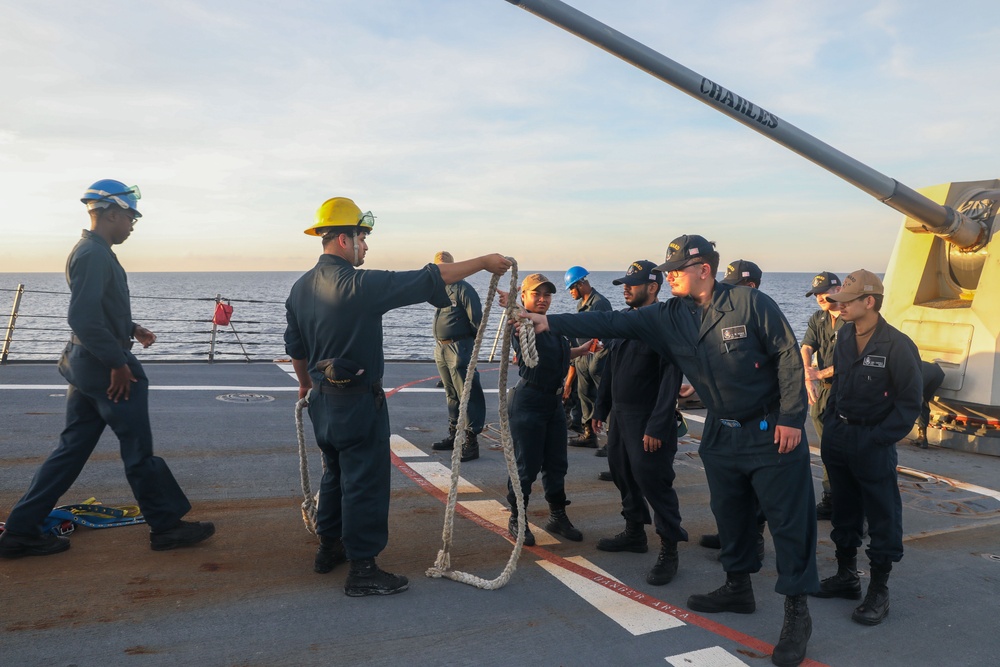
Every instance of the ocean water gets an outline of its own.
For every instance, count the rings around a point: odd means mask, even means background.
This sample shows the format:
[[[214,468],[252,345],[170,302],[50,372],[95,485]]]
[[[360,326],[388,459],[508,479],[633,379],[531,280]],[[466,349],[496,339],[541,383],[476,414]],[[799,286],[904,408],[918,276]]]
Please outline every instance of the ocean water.
[[[134,320],[157,333],[158,342],[147,350],[137,346],[134,351],[141,360],[208,360],[212,349],[212,318],[217,294],[234,306],[231,326],[216,329],[214,358],[218,360],[269,360],[283,357],[284,299],[300,272],[189,272],[185,273],[129,273],[129,280]],[[18,284],[24,285],[8,356],[9,361],[56,361],[71,333],[65,320],[69,294],[63,273],[0,273],[0,340],[4,339]],[[434,308],[426,303],[391,311],[383,320],[385,356],[393,360],[432,360],[434,343],[431,330]],[[804,333],[809,316],[816,310],[815,298],[803,296],[811,285],[812,273],[767,273],[760,288],[779,304],[799,340]],[[621,272],[594,272],[590,274],[591,284],[618,308],[625,307],[621,288],[611,285]],[[558,288],[552,307],[552,313],[576,312],[576,304],[562,286],[563,270],[542,270]],[[480,359],[488,360],[499,323],[499,307],[495,304]],[[483,272],[468,279],[484,299],[492,276]],[[500,278],[500,289],[509,289],[509,275]],[[537,270],[529,269],[519,271],[521,277]]]

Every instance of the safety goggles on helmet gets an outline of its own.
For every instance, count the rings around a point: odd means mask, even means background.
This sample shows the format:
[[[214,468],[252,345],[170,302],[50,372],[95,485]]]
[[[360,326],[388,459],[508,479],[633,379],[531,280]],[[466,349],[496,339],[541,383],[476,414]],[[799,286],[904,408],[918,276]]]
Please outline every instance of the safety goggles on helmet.
[[[112,202],[122,208],[131,210],[135,214],[135,218],[142,217],[137,208],[137,201],[142,197],[138,186],[125,187],[121,182],[107,180],[98,182],[86,190],[81,200],[87,205],[88,209],[108,207]]]
[[[358,221],[357,226],[364,232],[371,233],[375,223],[375,217],[370,210],[361,214]]]

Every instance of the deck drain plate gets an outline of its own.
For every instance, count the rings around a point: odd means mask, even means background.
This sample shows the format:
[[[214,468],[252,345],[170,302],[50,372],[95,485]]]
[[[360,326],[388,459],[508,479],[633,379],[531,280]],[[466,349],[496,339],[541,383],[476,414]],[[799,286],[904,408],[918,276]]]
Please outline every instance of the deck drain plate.
[[[216,399],[223,402],[240,403],[260,403],[273,401],[274,397],[266,395],[253,393],[232,393],[217,396]]]

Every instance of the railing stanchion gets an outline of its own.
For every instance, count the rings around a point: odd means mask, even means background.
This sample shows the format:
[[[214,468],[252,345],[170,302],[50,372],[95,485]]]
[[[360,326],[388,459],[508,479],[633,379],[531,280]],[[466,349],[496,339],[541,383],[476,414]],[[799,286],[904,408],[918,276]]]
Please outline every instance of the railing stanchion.
[[[215,310],[213,310],[212,326],[209,359],[209,363],[215,362],[214,361],[217,331],[218,326],[216,323],[214,314]],[[215,296],[216,310],[221,300],[221,294],[217,293],[216,298]]]
[[[501,321],[498,327],[494,341],[489,358],[489,362],[493,362],[502,331],[505,323]]]
[[[19,306],[24,290],[24,285],[19,283],[15,295],[9,321],[6,330],[2,348],[0,352],[0,364],[6,364],[12,340],[16,322],[18,315]]]

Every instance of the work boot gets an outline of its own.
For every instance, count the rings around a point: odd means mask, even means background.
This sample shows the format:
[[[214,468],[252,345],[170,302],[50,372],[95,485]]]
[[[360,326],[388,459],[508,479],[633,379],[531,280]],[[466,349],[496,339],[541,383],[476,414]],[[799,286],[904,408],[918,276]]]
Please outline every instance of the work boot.
[[[924,450],[928,448],[927,432],[926,427],[918,427],[918,431],[917,438],[915,444]]]
[[[596,434],[592,430],[589,422],[584,424],[582,435],[569,439],[568,444],[570,446],[590,448],[597,448],[598,446]]]
[[[584,426],[579,422],[572,422],[567,426],[568,430],[575,432],[573,433],[582,434],[584,431]]]
[[[636,553],[646,553],[648,550],[648,545],[644,523],[636,522],[626,520],[626,526],[624,531],[611,538],[603,538],[598,541],[596,548],[603,551],[612,552],[630,551]]]
[[[0,535],[0,557],[11,559],[27,556],[43,556],[55,554],[69,549],[71,545],[69,538],[48,533],[44,533],[36,536],[16,535],[5,530]]]
[[[327,573],[331,571],[338,565],[347,561],[346,551],[342,542],[341,538],[332,538],[324,536],[320,536],[320,544],[317,551],[314,562],[314,572],[321,574]]]
[[[816,506],[816,516],[817,520],[830,520],[832,517],[832,498],[831,493],[823,491],[821,501]]]
[[[755,600],[749,573],[727,573],[727,579],[725,584],[719,588],[706,594],[698,594],[690,596],[686,605],[693,611],[712,613],[727,611],[746,614],[753,613],[755,609]]]
[[[821,581],[820,590],[812,595],[819,598],[839,598],[856,600],[861,598],[861,587],[857,569],[856,551],[852,554],[848,552],[837,551],[838,570],[836,574]]]
[[[889,570],[879,569],[872,563],[871,578],[866,596],[861,605],[856,608],[852,615],[852,620],[858,623],[866,625],[877,625],[883,621],[889,610],[889,594],[887,586],[887,582],[889,575]]]
[[[572,541],[582,541],[583,535],[569,520],[565,510],[565,505],[549,503],[550,518],[544,529],[549,532],[560,535]]]
[[[669,584],[677,573],[678,567],[678,559],[677,544],[661,537],[661,548],[656,563],[647,575],[646,580],[650,585],[659,586]]]
[[[598,476],[599,481],[613,481],[612,475],[610,471],[601,471]]]
[[[449,434],[441,440],[432,444],[431,448],[438,451],[451,450],[454,448],[455,437],[457,432],[457,425],[449,423]]]
[[[166,531],[150,533],[150,541],[151,549],[157,551],[171,550],[177,548],[191,546],[211,537],[215,531],[214,523],[208,522],[195,522],[179,521],[174,527]]]
[[[786,596],[784,621],[779,640],[772,653],[772,663],[780,667],[794,667],[798,665],[804,660],[808,641],[811,636],[812,625],[805,594]]]
[[[508,522],[508,529],[509,533],[516,541],[518,533],[518,515],[512,512]],[[535,539],[530,529],[530,525],[525,521],[525,532],[523,544],[530,547],[535,545]]]
[[[721,549],[721,541],[718,533],[714,534],[703,534],[699,540],[699,546],[711,549]]]
[[[607,449],[606,445],[604,446],[599,446],[595,452],[595,456],[604,458],[608,457]]]
[[[466,441],[463,443],[460,457],[460,462],[465,462],[477,459],[479,458],[479,446],[477,436],[473,431],[466,431]]]
[[[373,595],[389,595],[405,591],[408,587],[408,581],[407,577],[390,573],[382,570],[378,567],[374,558],[352,560],[350,564],[350,570],[345,583],[345,594],[352,597],[359,597]]]

